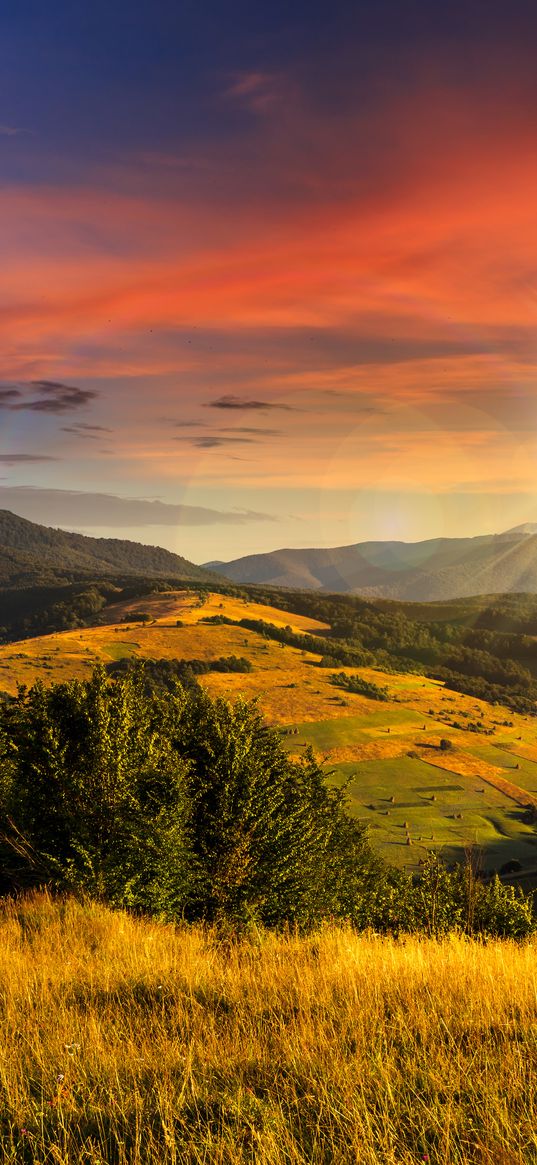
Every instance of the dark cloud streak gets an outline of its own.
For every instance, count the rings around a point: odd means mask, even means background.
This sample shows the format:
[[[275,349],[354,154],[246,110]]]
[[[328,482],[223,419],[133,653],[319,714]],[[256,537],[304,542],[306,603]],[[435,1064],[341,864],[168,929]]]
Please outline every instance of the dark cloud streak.
[[[0,454],[0,463],[10,465],[37,463],[58,461],[59,458],[52,456],[40,454],[24,453],[14,453],[10,454]]]
[[[270,436],[275,437],[284,436],[283,431],[269,428],[251,428],[243,426],[238,426],[233,429],[222,429],[221,432],[226,433],[239,433],[251,435]]]
[[[292,406],[282,403],[278,403],[239,397],[233,394],[226,394],[205,404],[204,407],[226,410],[278,410],[293,411]]]
[[[109,434],[113,434],[113,430],[104,426],[81,423],[68,426],[61,426],[62,432],[70,433],[82,439],[97,440]]]
[[[58,415],[82,408],[97,398],[98,394],[95,390],[85,389],[55,381],[39,380],[29,382],[28,385],[0,387],[0,408],[8,409],[12,411],[28,411],[54,415]],[[32,394],[28,400],[28,394]]]
[[[252,444],[256,443],[249,438],[245,437],[206,436],[195,439],[192,443],[198,448],[215,448],[232,444]]]

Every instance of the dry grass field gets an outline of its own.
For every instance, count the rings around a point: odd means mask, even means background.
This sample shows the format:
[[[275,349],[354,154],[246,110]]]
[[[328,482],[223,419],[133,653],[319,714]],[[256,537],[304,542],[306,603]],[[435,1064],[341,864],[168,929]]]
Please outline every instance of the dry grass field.
[[[316,633],[328,630],[327,624],[309,617],[298,615],[251,601],[217,593],[210,593],[200,601],[196,592],[186,590],[155,593],[150,595],[147,600],[135,599],[111,605],[106,611],[107,622],[117,622],[126,620],[132,613],[147,610],[158,624],[172,624],[179,619],[189,624],[196,623],[202,618],[220,615],[237,620],[247,617],[260,619],[281,627],[290,626],[293,630]]]
[[[282,645],[241,627],[205,624],[199,620],[219,614],[235,619],[256,618],[319,636],[327,626],[274,608],[214,593],[202,601],[194,590],[153,594],[106,609],[107,623],[86,629],[43,636],[0,647],[0,688],[14,694],[19,683],[87,678],[97,662],[109,663],[123,658],[212,659],[228,655],[244,656],[253,664],[251,673],[210,673],[199,681],[215,696],[256,698],[268,722],[280,727],[285,746],[299,755],[308,743],[338,780],[352,778],[354,810],[370,825],[372,840],[391,861],[416,868],[424,847],[443,853],[450,861],[461,856],[467,845],[483,846],[489,856],[485,863],[497,869],[514,857],[527,875],[537,869],[537,839],[533,827],[524,824],[522,806],[537,802],[537,721],[445,689],[441,683],[413,674],[386,674],[372,668],[346,669],[388,689],[390,700],[382,703],[333,687],[328,669],[318,668],[318,654]],[[142,610],[153,617],[152,623],[130,622],[130,617]],[[444,736],[454,747],[441,753],[439,743]],[[416,841],[413,849],[402,842],[403,831]],[[455,783],[460,794],[457,801],[448,788]],[[431,795],[420,790],[431,786]]]
[[[537,947],[503,942],[391,940],[329,928],[307,938],[260,933],[235,943],[209,931],[166,926],[72,901],[57,903],[38,896],[2,907],[0,922],[1,1042],[1,1160],[6,1165],[349,1165],[530,1165],[537,1160]]]

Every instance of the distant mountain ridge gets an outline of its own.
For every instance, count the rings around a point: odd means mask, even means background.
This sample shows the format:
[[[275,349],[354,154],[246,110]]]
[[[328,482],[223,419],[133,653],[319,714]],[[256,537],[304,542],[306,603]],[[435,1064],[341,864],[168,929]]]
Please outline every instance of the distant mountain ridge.
[[[46,581],[48,583],[74,577],[108,577],[131,575],[151,577],[168,577],[209,583],[215,576],[179,555],[165,549],[122,539],[95,538],[39,525],[5,510],[0,510],[0,586],[26,586]]]
[[[329,592],[357,594],[365,597],[424,602],[468,597],[476,594],[525,592],[537,594],[537,525],[529,523],[498,534],[463,538],[439,538],[413,543],[394,541],[371,541],[333,548],[282,549],[267,553],[247,556],[226,563],[218,562],[218,573],[237,583],[280,586],[295,589],[315,589]]]

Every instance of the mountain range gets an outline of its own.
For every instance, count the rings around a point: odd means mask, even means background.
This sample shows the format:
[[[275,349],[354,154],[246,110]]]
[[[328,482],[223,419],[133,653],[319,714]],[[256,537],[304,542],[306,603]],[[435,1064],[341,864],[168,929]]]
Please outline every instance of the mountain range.
[[[529,592],[537,594],[537,526],[529,523],[498,534],[461,538],[439,538],[413,543],[398,541],[371,541],[333,548],[284,549],[243,557],[227,562],[210,562],[206,567],[237,583],[270,585],[296,589],[313,589],[336,593],[358,594],[364,597],[423,602],[465,597],[480,594]]]
[[[282,549],[223,562],[212,561],[200,566],[166,549],[117,538],[96,538],[39,525],[5,510],[0,510],[0,588],[46,585],[87,578],[113,578],[119,576],[178,579],[209,584],[226,579],[238,584],[252,584],[360,595],[364,597],[423,602],[468,597],[479,594],[537,592],[537,525],[525,524],[498,534],[463,538],[440,538],[412,543],[397,541],[370,541],[334,548]]]

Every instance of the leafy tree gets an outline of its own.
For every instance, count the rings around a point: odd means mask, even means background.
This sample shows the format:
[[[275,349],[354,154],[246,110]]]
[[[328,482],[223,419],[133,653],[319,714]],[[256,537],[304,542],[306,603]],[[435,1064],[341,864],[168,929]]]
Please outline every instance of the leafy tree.
[[[240,700],[234,706],[222,699],[212,700],[200,690],[185,705],[178,724],[177,748],[190,763],[187,780],[192,809],[192,825],[196,858],[202,872],[199,895],[193,914],[211,919],[229,915],[241,920],[255,916],[268,925],[289,921],[308,926],[328,915],[347,916],[373,871],[381,867],[365,839],[364,827],[347,816],[343,794],[327,786],[325,777],[310,752],[302,763],[292,762],[281,745],[278,734],[264,724],[256,707]]]
[[[15,884],[46,882],[58,888],[83,888],[114,903],[169,911],[182,906],[191,874],[188,835],[188,803],[185,791],[186,766],[171,745],[166,725],[169,713],[163,701],[145,699],[140,675],[114,682],[98,667],[89,682],[60,684],[46,690],[40,683],[20,696],[4,713],[4,780],[2,813],[4,874]],[[183,698],[179,688],[175,700]]]

